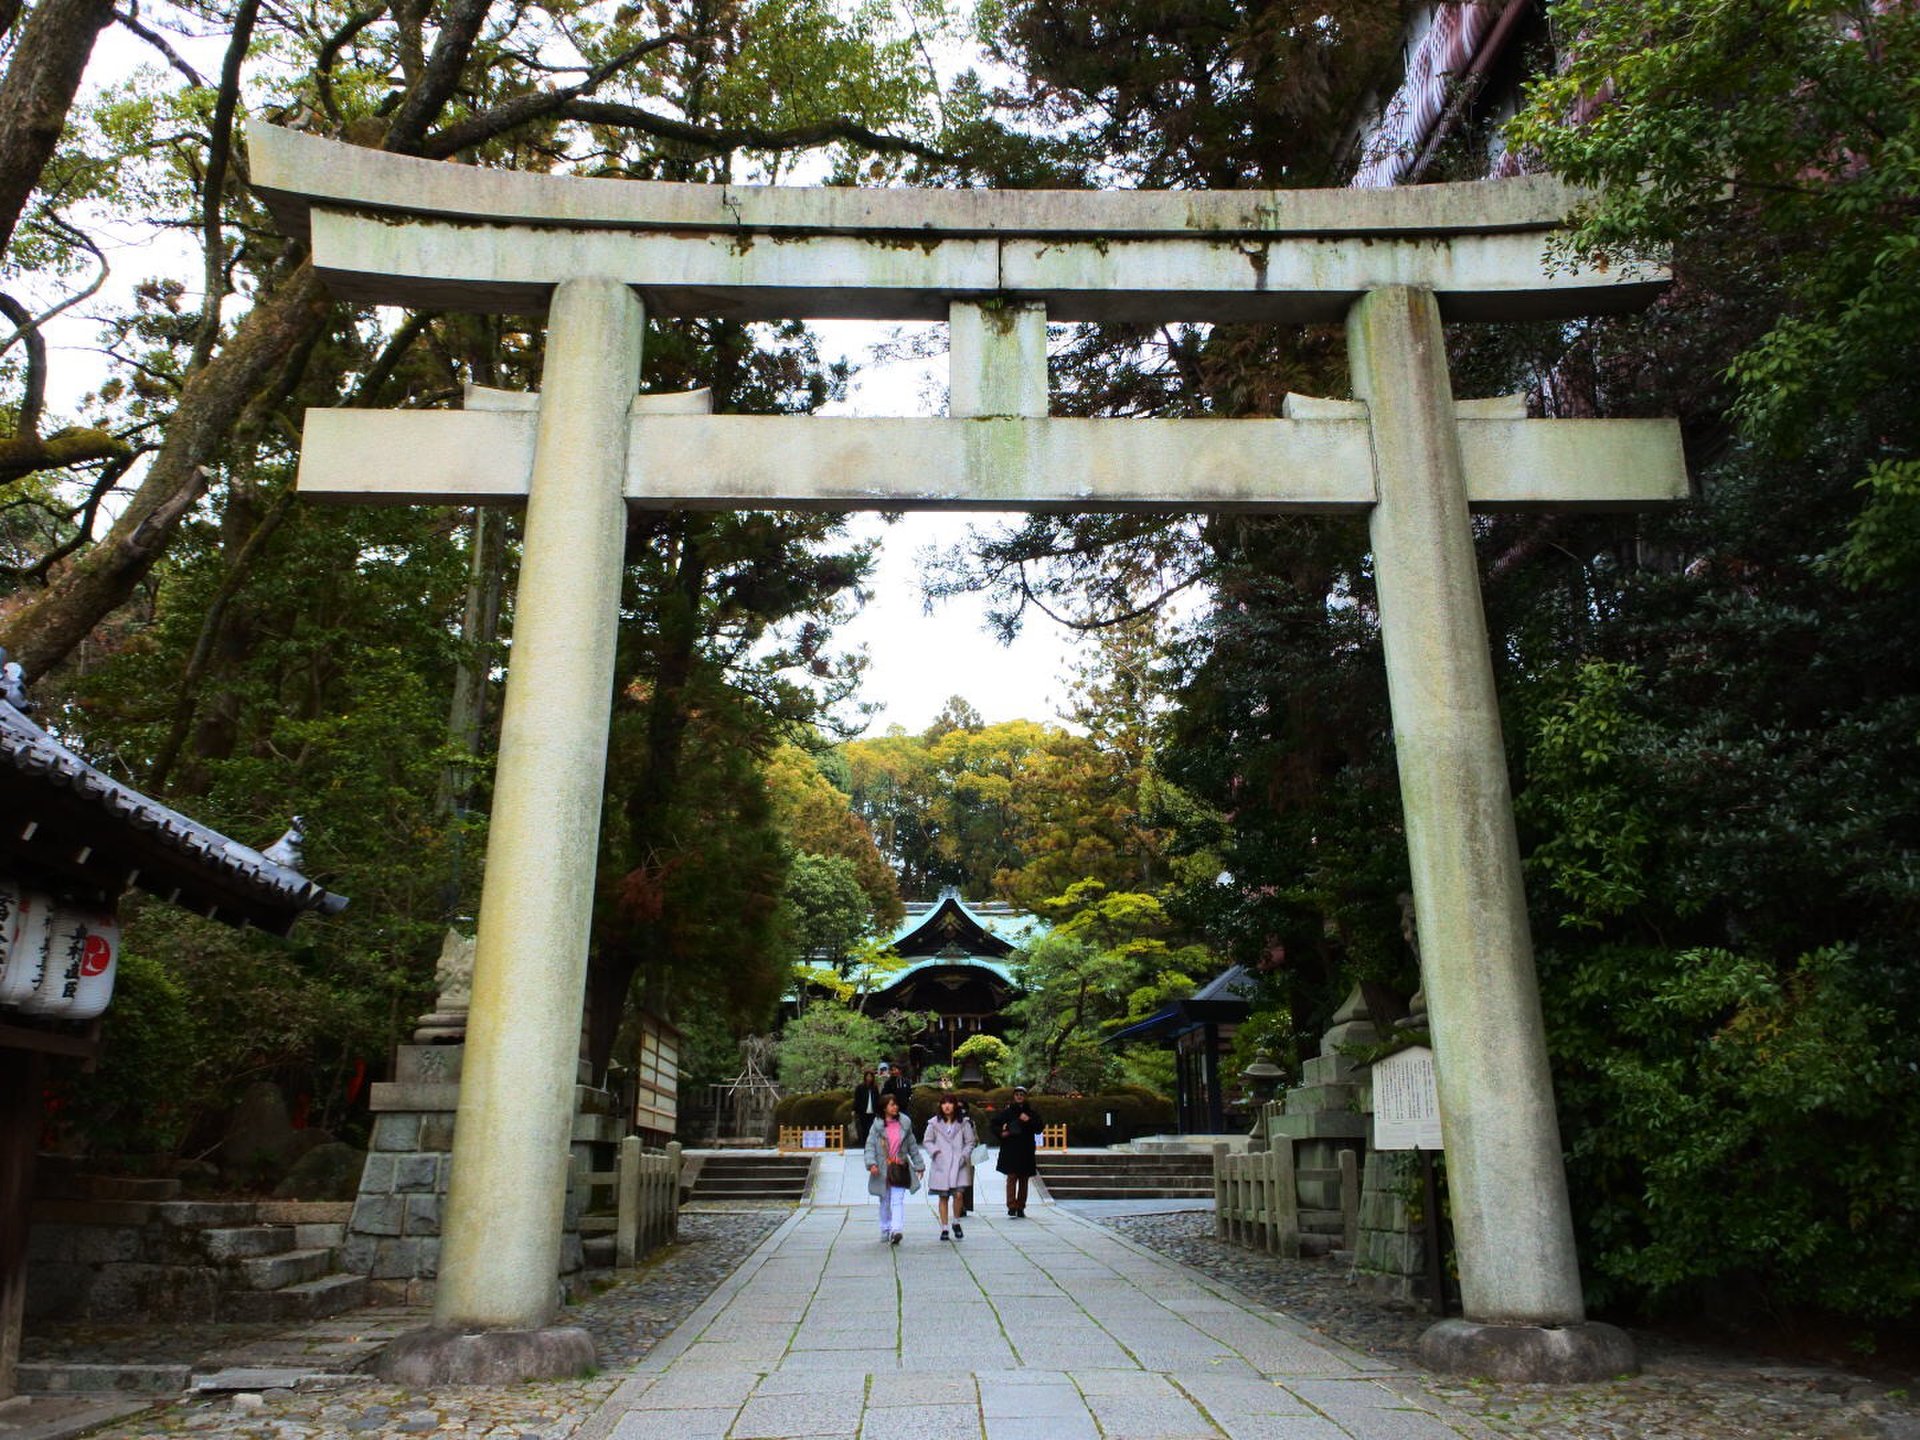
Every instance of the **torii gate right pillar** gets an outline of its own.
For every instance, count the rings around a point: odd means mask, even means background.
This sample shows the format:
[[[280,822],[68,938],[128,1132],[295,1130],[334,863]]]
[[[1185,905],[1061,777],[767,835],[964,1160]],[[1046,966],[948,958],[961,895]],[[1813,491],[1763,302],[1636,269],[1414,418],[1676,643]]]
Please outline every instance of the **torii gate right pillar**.
[[[1635,1369],[1632,1341],[1615,1327],[1586,1322],[1464,475],[1438,305],[1431,290],[1391,286],[1365,295],[1348,314],[1348,345],[1355,394],[1368,405],[1378,491],[1370,531],[1425,991],[1432,1026],[1453,1219],[1460,1255],[1464,1320],[1442,1321],[1422,1337],[1422,1360],[1433,1368],[1515,1380],[1590,1379]]]

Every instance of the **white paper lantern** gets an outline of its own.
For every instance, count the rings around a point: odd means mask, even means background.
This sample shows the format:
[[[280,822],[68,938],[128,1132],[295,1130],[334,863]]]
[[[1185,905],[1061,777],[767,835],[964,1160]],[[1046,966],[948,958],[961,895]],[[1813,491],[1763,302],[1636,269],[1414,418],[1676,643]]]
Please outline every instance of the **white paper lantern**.
[[[104,1012],[111,1000],[117,974],[117,963],[121,945],[121,934],[117,918],[110,912],[98,911],[87,914],[89,928],[82,942],[76,989],[71,1007],[66,1013],[67,1019],[91,1020]]]
[[[12,915],[4,966],[0,968],[0,1006],[27,1009],[44,977],[52,908],[50,896],[13,886],[10,891]]]
[[[102,1012],[110,999],[117,965],[119,934],[117,922],[111,914],[92,907],[60,906],[54,909],[48,928],[44,968],[32,999],[21,1007],[28,1012],[64,1019],[88,1019]]]

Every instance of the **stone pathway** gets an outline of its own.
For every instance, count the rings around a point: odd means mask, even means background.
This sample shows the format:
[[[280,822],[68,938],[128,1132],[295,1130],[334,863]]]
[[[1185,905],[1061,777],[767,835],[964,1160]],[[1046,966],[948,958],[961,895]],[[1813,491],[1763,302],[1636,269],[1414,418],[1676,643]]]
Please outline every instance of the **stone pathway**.
[[[280,1387],[191,1395],[89,1434],[104,1440],[159,1440],[163,1437],[196,1437],[200,1440],[398,1440],[402,1437],[460,1436],[475,1440],[568,1440],[617,1388],[617,1373],[639,1362],[699,1306],[791,1209],[775,1210],[731,1209],[721,1214],[683,1213],[680,1243],[651,1259],[638,1273],[569,1312],[568,1318],[589,1328],[600,1352],[603,1373],[589,1379],[503,1388],[455,1387],[415,1394],[346,1370],[391,1334],[428,1323],[425,1309],[363,1310],[312,1325],[286,1327],[182,1327],[169,1334],[144,1326],[145,1342],[125,1327],[71,1328],[38,1341],[42,1354],[98,1362],[126,1359],[159,1346],[207,1371],[241,1365],[305,1365],[309,1378]],[[0,1440],[8,1436],[7,1417],[0,1413]]]
[[[35,1342],[42,1354],[103,1363],[164,1359],[204,1372],[223,1366],[305,1368],[298,1385],[191,1396],[93,1432],[107,1440],[394,1440],[413,1435],[489,1440],[755,1440],[849,1437],[867,1440],[1434,1440],[1920,1440],[1920,1406],[1913,1394],[1836,1370],[1789,1365],[1642,1336],[1648,1374],[1602,1385],[1559,1388],[1472,1384],[1419,1374],[1411,1353],[1425,1317],[1361,1296],[1326,1262],[1284,1261],[1215,1242],[1208,1213],[1117,1214],[1135,1201],[1037,1207],[1028,1221],[976,1214],[960,1244],[942,1244],[924,1199],[909,1204],[907,1241],[897,1248],[877,1243],[874,1208],[851,1177],[820,1175],[812,1208],[685,1212],[680,1244],[569,1315],[594,1333],[603,1372],[575,1382],[408,1393],[345,1370],[385,1334],[425,1322],[424,1311],[370,1310],[309,1326],[67,1331]],[[0,1405],[0,1437],[35,1434],[32,1421]]]
[[[1722,1348],[1682,1344],[1651,1332],[1635,1331],[1645,1373],[1629,1379],[1577,1387],[1505,1386],[1425,1375],[1424,1390],[1481,1419],[1494,1433],[1536,1440],[1908,1440],[1920,1440],[1920,1388],[1884,1384],[1832,1367],[1790,1364]],[[1343,1270],[1324,1261],[1281,1259],[1216,1241],[1210,1214],[1155,1213],[1102,1217],[1117,1232],[1313,1326],[1318,1332],[1392,1364],[1414,1369],[1418,1337],[1431,1321],[1424,1313],[1372,1297],[1347,1284]]]
[[[799,1212],[625,1381],[581,1430],[576,1440],[796,1440],[802,1436],[850,1440],[1445,1440],[1491,1433],[1421,1391],[1396,1367],[1353,1352],[1055,1206],[1021,1221],[976,1214],[962,1242],[941,1244],[924,1200],[914,1202],[901,1246],[879,1244],[871,1206],[817,1206]]]

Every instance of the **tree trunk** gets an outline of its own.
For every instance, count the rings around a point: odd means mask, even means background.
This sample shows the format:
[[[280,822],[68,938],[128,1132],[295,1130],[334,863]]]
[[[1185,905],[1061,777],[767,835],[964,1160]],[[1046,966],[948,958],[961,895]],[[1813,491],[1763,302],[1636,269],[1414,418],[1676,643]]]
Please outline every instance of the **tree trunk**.
[[[5,76],[0,79],[0,255],[4,255],[22,213],[57,142],[98,34],[113,18],[113,0],[41,0],[27,16]]]
[[[253,397],[320,328],[330,304],[310,263],[303,260],[272,293],[260,297],[217,356],[187,380],[162,444],[142,482],[106,536],[0,621],[0,642],[31,678],[42,674],[68,656],[102,620],[126,600],[164,552],[178,523],[207,489],[208,471]]]

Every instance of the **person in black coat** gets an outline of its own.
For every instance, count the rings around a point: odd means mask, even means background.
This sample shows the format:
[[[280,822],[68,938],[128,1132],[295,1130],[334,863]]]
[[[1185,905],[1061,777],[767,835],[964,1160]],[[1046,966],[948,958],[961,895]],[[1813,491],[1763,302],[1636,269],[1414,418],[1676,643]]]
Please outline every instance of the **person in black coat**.
[[[864,1148],[868,1133],[880,1108],[880,1093],[874,1067],[867,1067],[853,1092],[852,1103],[852,1112],[860,1147]]]
[[[1025,1086],[1015,1085],[1009,1105],[993,1117],[990,1128],[999,1145],[996,1167],[1006,1178],[1006,1202],[1009,1218],[1024,1218],[1030,1179],[1037,1171],[1036,1143],[1042,1129],[1042,1121],[1029,1102]]]
[[[879,1093],[882,1100],[889,1094],[897,1098],[902,1115],[909,1114],[913,1086],[903,1070],[894,1070],[887,1061],[881,1061],[878,1067],[880,1084]]]

